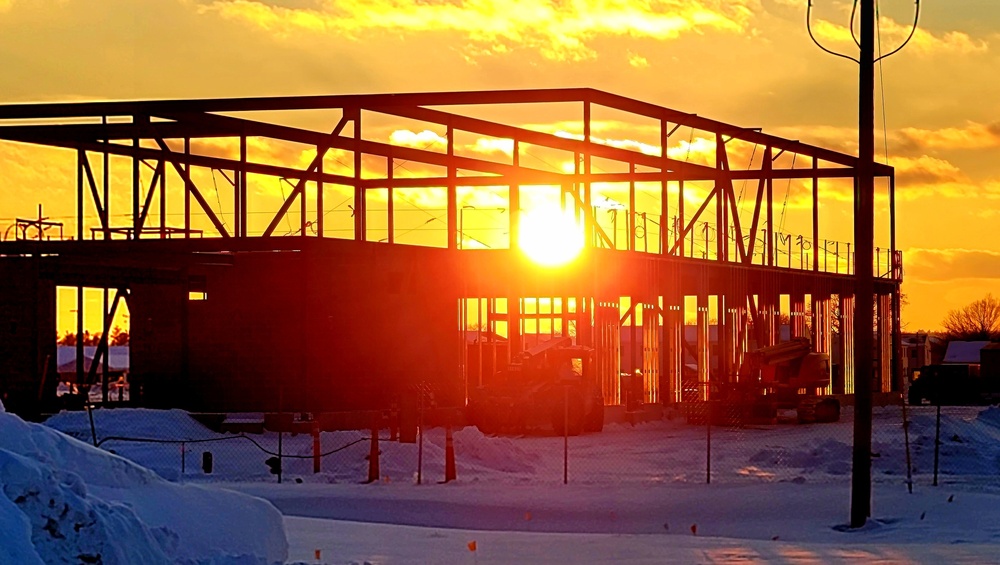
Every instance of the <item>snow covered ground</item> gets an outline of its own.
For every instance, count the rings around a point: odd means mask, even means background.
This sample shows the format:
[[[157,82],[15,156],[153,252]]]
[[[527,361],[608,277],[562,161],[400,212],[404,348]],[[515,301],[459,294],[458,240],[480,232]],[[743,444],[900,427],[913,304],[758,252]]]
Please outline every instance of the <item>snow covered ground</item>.
[[[164,440],[213,441],[180,444],[108,440],[102,445],[181,483],[210,483],[270,500],[283,514],[291,563],[504,563],[515,562],[678,563],[717,562],[1000,563],[1000,409],[946,408],[941,428],[940,487],[932,487],[934,427],[933,409],[921,408],[912,417],[910,435],[915,484],[913,494],[907,493],[905,451],[899,406],[876,411],[873,520],[859,532],[844,529],[849,515],[851,412],[839,424],[767,426],[750,429],[712,429],[711,484],[706,484],[707,429],[676,419],[634,425],[612,424],[603,432],[569,439],[569,484],[563,484],[563,439],[554,437],[488,437],[469,427],[455,432],[459,481],[443,485],[444,431],[429,429],[423,449],[422,485],[415,485],[418,445],[381,441],[381,481],[370,485],[359,484],[367,476],[369,444],[366,432],[322,433],[321,448],[325,452],[348,446],[323,458],[321,473],[312,473],[312,440],[308,435],[282,436],[282,453],[305,457],[285,460],[283,484],[278,484],[263,461],[279,448],[276,434],[253,435],[248,439],[213,433],[180,411],[98,410],[94,413],[98,438],[115,436]],[[85,439],[91,434],[86,414],[66,414],[51,418],[46,424]],[[209,475],[199,467],[203,451],[213,452],[214,467]]]
[[[27,423],[12,414],[4,413],[0,404],[0,564],[87,563],[113,565],[173,563],[211,565],[261,565],[284,562],[288,554],[280,513],[266,501],[229,491],[200,485],[170,483],[135,463],[83,443],[42,425]]]

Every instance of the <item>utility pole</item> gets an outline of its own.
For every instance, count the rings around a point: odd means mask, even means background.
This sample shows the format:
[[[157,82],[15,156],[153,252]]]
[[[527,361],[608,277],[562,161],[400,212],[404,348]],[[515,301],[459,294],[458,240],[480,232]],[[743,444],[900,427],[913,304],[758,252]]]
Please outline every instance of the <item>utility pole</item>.
[[[871,455],[873,376],[874,281],[873,276],[874,221],[874,31],[875,19],[874,0],[860,0],[859,75],[859,150],[854,202],[855,278],[854,347],[855,369],[855,404],[850,526],[854,528],[864,526],[871,513]]]
[[[874,239],[874,77],[875,63],[900,51],[912,38],[917,28],[920,10],[920,0],[915,0],[914,20],[910,34],[900,46],[888,53],[875,57],[875,35],[877,20],[876,0],[856,0],[851,16],[851,34],[860,51],[857,58],[835,52],[821,45],[812,33],[811,24],[812,0],[807,0],[806,22],[810,37],[824,52],[856,62],[859,68],[858,161],[855,181],[854,204],[855,282],[854,343],[855,379],[854,389],[855,403],[850,527],[857,528],[864,526],[871,514],[872,402],[875,379],[873,347],[874,343],[874,284],[873,261]],[[853,23],[856,14],[859,20],[860,37],[854,36]]]

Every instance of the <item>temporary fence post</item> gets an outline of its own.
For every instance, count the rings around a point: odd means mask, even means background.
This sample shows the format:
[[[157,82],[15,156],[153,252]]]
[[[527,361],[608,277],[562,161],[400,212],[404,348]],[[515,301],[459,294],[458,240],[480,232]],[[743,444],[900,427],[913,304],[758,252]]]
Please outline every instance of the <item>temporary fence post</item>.
[[[185,442],[182,441],[180,444],[181,466],[181,478],[183,478],[186,472],[186,455]]]
[[[282,483],[283,463],[282,445],[283,437],[283,432],[279,430],[278,435],[278,469],[277,476],[279,485]]]
[[[941,409],[940,402],[938,402],[936,410],[936,427],[934,449],[933,486],[938,486],[939,455],[940,441],[940,431]]]
[[[321,447],[320,430],[318,422],[314,421],[312,425],[313,455],[313,474],[321,472]]]
[[[93,405],[90,401],[89,396],[89,387],[86,387],[84,394],[88,395],[87,396],[87,403],[86,403],[90,426],[92,434],[93,445],[96,447],[98,446],[98,442],[96,434],[96,429],[94,421],[93,410]]]
[[[455,453],[453,441],[452,429],[451,425],[446,426],[445,451],[445,475],[444,482],[448,482],[456,480],[456,472]]]
[[[389,415],[389,441],[398,441],[399,416],[399,412],[397,408],[396,403],[392,403]]]
[[[909,423],[907,411],[908,393],[908,389],[905,377],[902,395],[902,409],[906,464],[908,493],[912,495],[913,491],[912,468],[910,447],[909,434]]]
[[[380,466],[379,431],[378,418],[374,417],[371,432],[370,452],[368,457],[369,461],[369,470],[367,483],[372,483],[378,481],[380,476]]]
[[[419,432],[418,455],[417,483],[418,485],[422,484],[422,458],[423,454],[424,432],[424,392],[422,388],[420,390],[418,432]]]
[[[711,436],[712,404],[712,400],[706,400],[707,413],[706,416],[706,427],[707,431],[706,442],[706,484],[710,484],[711,480]]]
[[[563,480],[564,484],[568,484],[568,405],[569,387],[564,385],[564,426],[563,424],[564,432],[564,467]]]

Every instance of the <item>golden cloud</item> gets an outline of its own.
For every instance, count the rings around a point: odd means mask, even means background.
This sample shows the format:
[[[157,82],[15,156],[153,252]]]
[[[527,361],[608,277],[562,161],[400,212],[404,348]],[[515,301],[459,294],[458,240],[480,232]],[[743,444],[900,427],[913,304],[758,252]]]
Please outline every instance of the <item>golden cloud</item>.
[[[466,35],[478,55],[503,53],[516,46],[537,50],[546,58],[554,60],[582,60],[596,57],[596,52],[588,44],[592,39],[603,36],[623,36],[664,40],[674,39],[685,33],[701,33],[711,30],[732,33],[748,32],[757,0],[652,0],[640,3],[627,0],[470,0],[466,2],[431,0],[416,2],[405,0],[321,0],[312,8],[293,8],[274,5],[258,0],[214,0],[197,6],[202,13],[213,12],[227,18],[247,23],[284,38],[293,38],[300,32],[339,34],[357,40],[370,31],[390,30],[394,32],[457,32]]]
[[[984,250],[953,248],[949,249],[929,249],[916,248],[906,250],[904,263],[907,277],[923,281],[940,281],[975,278],[1000,278],[1000,252]]]
[[[925,149],[979,149],[1000,147],[1000,122],[985,124],[973,122],[967,122],[964,127],[955,127],[932,130],[913,128],[903,128],[900,132],[901,141],[905,144],[914,147]]]
[[[896,172],[897,185],[904,187],[910,185],[950,184],[968,181],[966,175],[957,167],[948,161],[925,155],[916,158],[902,157],[894,157],[891,162]]]
[[[985,53],[990,49],[986,40],[975,40],[964,32],[951,31],[936,35],[918,27],[906,48],[925,55],[942,53],[967,55],[977,53]],[[825,20],[819,19],[813,22],[813,31],[817,39],[829,41],[849,46],[845,54],[856,54],[855,45],[848,27]],[[887,53],[901,45],[911,31],[910,23],[901,24],[888,17],[880,17],[879,22],[879,31],[883,52]]]

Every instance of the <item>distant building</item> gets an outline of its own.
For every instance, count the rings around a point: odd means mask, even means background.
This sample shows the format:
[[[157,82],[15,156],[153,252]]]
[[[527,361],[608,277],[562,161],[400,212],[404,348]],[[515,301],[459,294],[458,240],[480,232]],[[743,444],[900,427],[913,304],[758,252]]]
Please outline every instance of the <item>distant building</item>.
[[[901,360],[903,373],[911,382],[915,373],[925,366],[942,363],[947,343],[939,337],[925,332],[916,333],[903,333],[901,337]]]
[[[980,364],[980,351],[991,343],[988,341],[961,341],[955,340],[948,343],[946,352],[942,361],[943,364],[966,364],[977,368]]]

